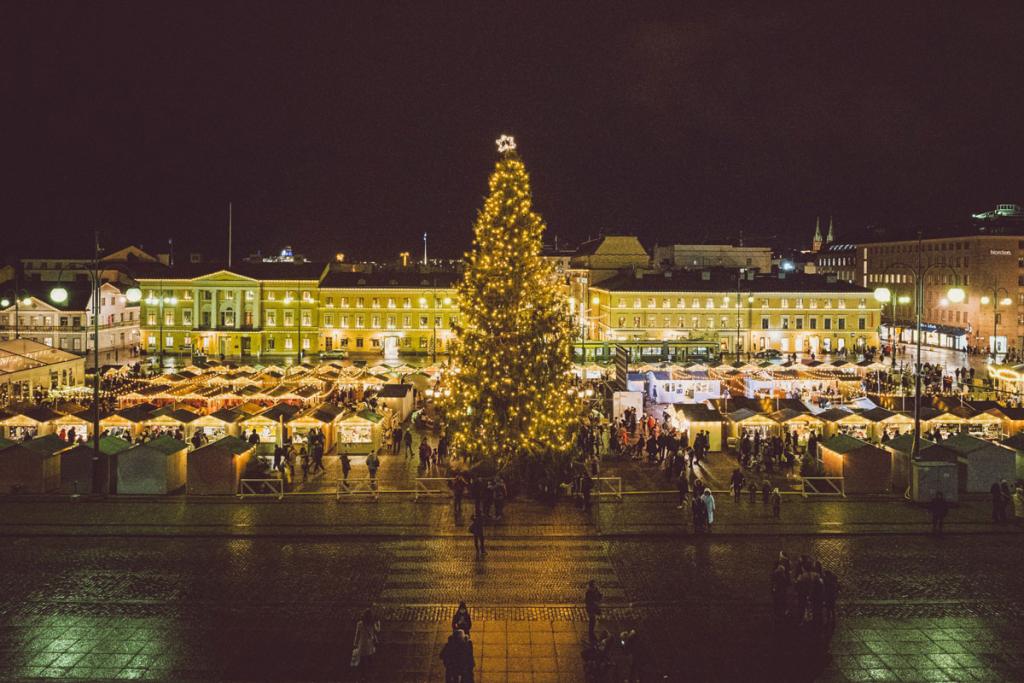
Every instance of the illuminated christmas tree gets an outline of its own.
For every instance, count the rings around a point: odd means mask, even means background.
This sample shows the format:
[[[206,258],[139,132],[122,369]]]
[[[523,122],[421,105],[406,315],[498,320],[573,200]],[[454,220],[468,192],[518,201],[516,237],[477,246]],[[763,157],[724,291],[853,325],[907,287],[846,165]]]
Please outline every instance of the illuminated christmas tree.
[[[572,444],[579,410],[571,393],[571,329],[565,302],[560,298],[551,265],[541,257],[543,220],[531,210],[530,179],[509,135],[497,140],[501,156],[489,181],[490,192],[476,221],[472,253],[467,254],[467,267],[459,289],[459,343],[453,355],[455,370],[444,380],[451,391],[444,401],[452,448],[476,461],[493,459],[500,466],[513,461],[567,452]]]

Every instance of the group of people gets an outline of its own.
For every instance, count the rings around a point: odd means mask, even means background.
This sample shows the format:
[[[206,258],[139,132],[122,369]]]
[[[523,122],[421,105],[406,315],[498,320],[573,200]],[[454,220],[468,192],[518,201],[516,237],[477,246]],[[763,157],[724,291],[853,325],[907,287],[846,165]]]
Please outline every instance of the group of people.
[[[773,473],[777,468],[781,470],[784,465],[790,469],[794,467],[796,460],[799,438],[795,430],[783,430],[783,436],[776,435],[766,436],[759,430],[754,430],[752,437],[750,431],[742,429],[739,444],[739,460],[741,467],[759,472],[763,471],[769,474]],[[816,444],[816,436],[812,433],[808,439],[808,450],[812,452],[811,447],[812,441]]]
[[[784,551],[780,552],[770,574],[770,587],[774,618],[777,625],[790,622],[809,627],[834,626],[836,619],[836,605],[840,587],[837,576],[829,570],[823,568],[820,562],[807,555],[803,555],[793,564]]]
[[[998,524],[1003,524],[1013,519],[1018,526],[1024,524],[1024,481],[1018,479],[1012,490],[1007,480],[1004,479],[1000,482],[994,482],[990,488],[990,492],[992,499],[992,513],[993,521]]]

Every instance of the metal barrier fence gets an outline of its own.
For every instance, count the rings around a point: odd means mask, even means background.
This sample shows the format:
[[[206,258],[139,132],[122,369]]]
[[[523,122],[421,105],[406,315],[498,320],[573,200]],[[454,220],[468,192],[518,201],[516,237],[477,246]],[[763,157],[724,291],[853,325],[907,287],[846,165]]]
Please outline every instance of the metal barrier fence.
[[[593,477],[594,486],[591,495],[602,497],[613,497],[622,502],[623,496],[622,481],[621,477]]]
[[[380,493],[380,488],[377,479],[368,477],[360,477],[358,478],[350,477],[347,479],[340,479],[337,483],[337,498],[339,501],[344,497],[368,496],[377,499]]]
[[[243,499],[249,497],[257,497],[264,498],[271,497],[281,500],[284,496],[284,483],[282,479],[274,478],[269,478],[265,479],[241,479],[239,489],[238,497]]]
[[[845,483],[844,477],[802,477],[802,489],[801,493],[803,497],[816,496],[835,496],[846,497],[845,490]]]
[[[447,497],[451,495],[451,490],[448,484],[454,479],[442,477],[430,477],[426,478],[416,478],[413,500],[417,501],[422,497],[433,497],[440,496]]]

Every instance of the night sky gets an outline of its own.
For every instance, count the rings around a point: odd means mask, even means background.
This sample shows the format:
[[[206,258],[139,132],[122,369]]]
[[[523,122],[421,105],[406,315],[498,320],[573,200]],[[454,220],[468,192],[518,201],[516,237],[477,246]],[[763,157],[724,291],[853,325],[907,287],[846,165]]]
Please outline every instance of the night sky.
[[[841,240],[868,225],[909,226],[954,220],[1004,201],[1024,201],[1024,3],[850,3],[692,5],[671,14],[641,11],[635,2],[613,3],[606,12],[584,3],[545,2],[528,12],[525,3],[245,3],[7,3],[0,11],[0,84],[4,124],[2,210],[4,255],[58,255],[84,247],[97,227],[107,247],[132,242],[160,251],[172,237],[178,253],[197,250],[219,259],[226,249],[226,205],[235,202],[236,254],[279,249],[284,242],[315,258],[342,251],[355,257],[389,257],[404,249],[421,254],[421,232],[429,230],[434,255],[461,255],[496,156],[493,140],[502,132],[514,134],[532,177],[535,201],[551,232],[571,241],[604,232],[635,232],[647,243],[719,241],[742,232],[749,242],[806,243],[817,214],[834,214]]]

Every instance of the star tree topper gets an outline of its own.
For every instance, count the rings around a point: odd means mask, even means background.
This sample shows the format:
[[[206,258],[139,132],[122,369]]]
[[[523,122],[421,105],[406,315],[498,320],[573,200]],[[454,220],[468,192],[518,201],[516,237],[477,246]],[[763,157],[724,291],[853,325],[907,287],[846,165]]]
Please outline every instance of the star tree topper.
[[[497,147],[499,153],[505,153],[513,151],[516,149],[516,144],[513,137],[503,133],[496,141]]]

